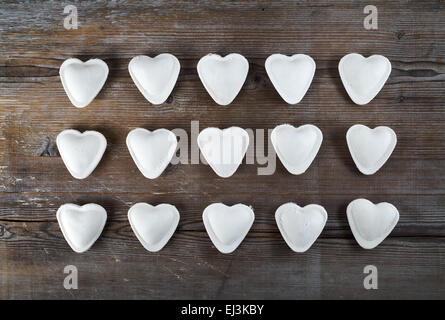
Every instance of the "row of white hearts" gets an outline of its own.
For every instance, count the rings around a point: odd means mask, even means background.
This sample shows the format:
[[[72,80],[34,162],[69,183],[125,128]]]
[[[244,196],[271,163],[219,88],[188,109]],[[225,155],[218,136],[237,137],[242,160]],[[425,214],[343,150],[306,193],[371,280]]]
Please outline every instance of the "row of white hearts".
[[[247,131],[238,127],[231,127],[223,130],[216,128],[207,128],[201,131],[197,138],[197,144],[205,159],[217,175],[224,178],[232,176],[240,165],[247,151],[249,143],[249,135]],[[287,123],[274,128],[271,133],[271,141],[277,155],[287,170],[294,175],[303,174],[311,164],[319,151],[323,138],[321,130],[313,125],[303,125],[297,128]],[[160,176],[170,162],[177,149],[178,144],[176,136],[172,131],[165,129],[158,129],[152,132],[142,128],[136,128],[127,135],[126,144],[133,160],[142,174],[149,179],[154,179]],[[396,134],[391,128],[382,126],[371,129],[363,125],[354,125],[347,131],[346,138],[350,153],[358,169],[364,174],[368,175],[373,174],[381,168],[390,156],[394,149],[397,141]],[[83,179],[89,176],[101,160],[107,145],[106,138],[100,133],[96,131],[86,131],[82,133],[76,130],[68,129],[58,134],[56,141],[59,152],[65,165],[74,178]]]
[[[391,63],[386,57],[379,55],[373,55],[367,58],[357,53],[351,53],[341,59],[338,66],[340,77],[347,92],[355,104],[361,105],[369,103],[383,87],[391,72]],[[239,54],[233,53],[223,57],[216,54],[210,54],[203,57],[199,60],[197,67],[198,74],[205,88],[216,103],[220,105],[228,105],[235,99],[244,83],[248,74],[249,64],[246,58]],[[131,77],[139,90],[148,101],[153,104],[160,104],[165,102],[175,86],[180,70],[180,64],[177,58],[171,54],[165,53],[152,58],[145,56],[136,56],[130,62],[128,67]],[[289,104],[295,104],[301,101],[311,84],[316,68],[314,60],[309,55],[297,54],[289,57],[281,54],[273,54],[266,59],[265,66],[266,71],[274,86],[282,98]],[[80,109],[87,106],[96,96],[104,85],[108,75],[108,65],[101,59],[92,59],[85,62],[75,58],[69,58],[60,66],[60,75],[63,86],[72,104]]]
[[[252,226],[255,217],[252,208],[243,204],[228,206],[221,203],[214,203],[205,208],[202,217],[206,231],[215,247],[222,253],[231,253],[239,246]],[[389,203],[383,202],[376,205],[365,199],[356,199],[349,204],[346,211],[349,224],[352,232],[359,245],[366,249],[373,249],[382,242],[393,230],[399,219],[399,213],[396,207]],[[275,219],[282,236],[290,248],[296,252],[304,252],[308,250],[320,235],[327,221],[327,213],[323,206],[312,204],[302,207],[290,202],[282,205],[276,210]],[[128,217],[132,230],[145,249],[151,252],[157,252],[165,246],[176,230],[180,218],[180,214],[175,206],[168,204],[160,204],[155,206],[145,203],[137,203],[128,210]],[[106,209],[99,205],[92,203],[81,206],[70,204],[64,204],[57,210],[57,219],[64,237],[72,249],[79,253],[87,251],[95,242],[101,234],[107,219]]]

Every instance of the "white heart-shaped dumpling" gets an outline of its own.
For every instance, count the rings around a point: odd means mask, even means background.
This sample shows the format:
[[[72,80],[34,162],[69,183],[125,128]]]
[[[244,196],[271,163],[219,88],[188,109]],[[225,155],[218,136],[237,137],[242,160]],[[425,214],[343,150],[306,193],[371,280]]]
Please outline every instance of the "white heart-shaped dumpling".
[[[180,64],[178,60],[174,55],[168,53],[164,53],[153,58],[146,56],[135,56],[130,62],[128,68],[132,79],[139,90],[148,101],[153,104],[160,104],[164,103],[172,91],[176,83],[180,69]]]
[[[86,131],[82,133],[76,130],[70,129],[69,130],[65,130],[58,134],[56,141],[58,150],[65,165],[72,176],[77,179],[85,179],[94,171],[101,159],[105,151],[107,144],[106,138],[100,133],[96,131]]]
[[[203,215],[203,221],[207,232],[212,242],[221,253],[231,253],[238,247],[245,237],[253,224],[255,216],[253,210],[249,207],[243,204],[238,204],[231,206],[227,206],[221,203],[214,203],[205,208]]]
[[[385,126],[380,126],[373,129],[363,125],[358,124],[353,126],[347,131],[346,138],[348,147],[353,160],[360,172],[367,175],[373,174],[381,168],[389,158],[395,148],[397,141],[396,133],[390,128]]]
[[[294,203],[287,203],[282,205],[276,210],[275,217],[277,225],[284,239],[290,248],[295,252],[304,252],[308,250],[320,235],[327,221],[327,212],[322,206],[314,204],[307,205],[303,208]]]
[[[131,156],[141,173],[147,178],[154,179],[160,176],[171,160],[177,148],[177,140],[176,136],[172,131],[165,129],[158,129],[152,132],[142,128],[136,128],[127,135],[126,143]]]
[[[295,104],[300,102],[309,88],[313,79],[316,67],[315,61],[310,56],[302,54],[296,54],[292,56],[288,56],[280,54],[273,54],[266,59],[265,66],[266,71],[273,85],[282,98],[289,104]]]
[[[95,98],[102,88],[107,78],[109,70],[107,65],[102,59],[91,59],[85,62],[83,62],[76,58],[71,58],[64,61],[60,68],[59,73],[64,89],[72,104],[78,108],[82,108],[88,105]]]
[[[283,124],[274,128],[271,134],[271,142],[280,160],[289,172],[295,175],[303,174],[311,164],[316,156],[322,143],[323,137],[321,130],[316,126],[308,124],[295,128],[294,126],[287,124]]]
[[[249,64],[246,58],[239,54],[233,53],[222,57],[217,54],[210,54],[203,57],[199,60],[197,67],[198,74],[206,90],[216,103],[220,105],[228,105],[235,99],[242,87],[246,79],[249,68]]]
[[[198,145],[205,159],[218,176],[225,178],[232,176],[240,165],[247,151],[249,143],[249,136],[246,130],[238,127],[231,127],[222,130],[218,128],[207,128],[201,131],[197,139]]]
[[[107,215],[106,211],[102,206],[92,203],[81,206],[69,203],[61,206],[58,210],[56,215],[61,230],[66,241],[75,252],[81,253],[86,251],[94,244],[101,234],[107,219]]]
[[[352,232],[356,240],[360,246],[366,249],[373,249],[383,241],[392,231],[396,225],[399,219],[399,213],[396,207],[389,203],[383,202],[376,205],[370,201],[365,199],[356,199],[349,204],[347,208],[347,217]]]
[[[379,55],[373,55],[367,58],[357,53],[352,53],[344,56],[340,61],[338,67],[342,82],[348,94],[355,104],[362,105],[369,103],[380,91],[386,82],[391,72],[391,63],[386,57]]]
[[[179,213],[175,206],[168,204],[160,204],[155,206],[145,203],[137,203],[130,208],[128,212],[128,217],[132,230],[145,249],[151,252],[158,252],[165,246],[176,230],[180,217]]]

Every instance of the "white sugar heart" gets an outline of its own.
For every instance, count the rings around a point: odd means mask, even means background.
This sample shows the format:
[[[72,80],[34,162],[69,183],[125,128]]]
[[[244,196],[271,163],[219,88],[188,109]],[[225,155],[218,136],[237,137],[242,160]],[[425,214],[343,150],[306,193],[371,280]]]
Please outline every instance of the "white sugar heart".
[[[338,67],[341,80],[348,94],[355,104],[362,105],[369,103],[380,91],[386,82],[391,72],[391,63],[386,57],[379,55],[373,55],[367,58],[357,53],[351,53],[341,58]]]
[[[308,250],[320,235],[327,221],[327,212],[322,206],[314,204],[307,205],[303,208],[294,203],[287,203],[282,205],[276,210],[275,217],[277,225],[285,241],[294,252],[304,252]]]
[[[273,85],[283,99],[289,104],[295,104],[300,102],[308,90],[313,79],[316,67],[315,61],[310,56],[302,54],[296,54],[292,56],[288,56],[280,54],[273,54],[266,59],[265,66],[266,71]]]
[[[381,126],[371,129],[363,125],[358,124],[353,126],[347,131],[346,138],[349,150],[356,165],[360,172],[367,175],[373,174],[381,168],[389,158],[395,148],[397,141],[396,133],[389,127]]]
[[[274,128],[271,134],[271,142],[280,160],[289,172],[295,175],[303,174],[311,164],[316,156],[322,143],[323,137],[321,130],[317,127],[313,125],[303,125],[297,128],[288,124],[284,124]]]
[[[198,74],[206,90],[216,103],[220,105],[228,105],[235,99],[242,87],[246,79],[249,68],[249,64],[245,57],[239,54],[233,53],[223,57],[217,54],[210,54],[203,57],[199,60],[197,67]]]
[[[203,221],[207,232],[212,242],[221,253],[231,253],[238,247],[245,237],[253,224],[255,216],[253,210],[249,207],[243,204],[238,204],[231,206],[227,206],[221,203],[214,203],[205,208],[203,215]]]
[[[77,179],[85,179],[94,171],[101,159],[105,151],[107,144],[106,138],[100,133],[96,131],[86,131],[82,133],[76,130],[70,129],[69,130],[65,130],[58,134],[56,141],[58,150],[65,165],[72,176]]]
[[[135,56],[130,62],[128,68],[132,79],[139,90],[148,101],[153,104],[160,104],[164,103],[172,91],[176,83],[180,69],[180,64],[178,60],[173,54],[164,53],[153,58],[146,56]]]
[[[366,249],[373,249],[383,241],[392,231],[396,225],[399,219],[399,213],[396,207],[389,203],[383,202],[376,205],[370,201],[365,199],[356,199],[349,204],[347,208],[347,217],[352,232],[356,240],[360,246]]]
[[[145,203],[137,203],[130,208],[128,212],[128,217],[132,230],[145,249],[151,252],[158,252],[165,246],[176,230],[180,217],[179,213],[175,206],[168,204],[160,204],[155,206]]]
[[[152,132],[142,128],[136,128],[127,135],[126,143],[129,151],[135,163],[142,174],[147,178],[154,179],[160,176],[171,160],[177,148],[177,140],[176,136],[173,132],[166,129],[158,129]]]
[[[66,241],[75,252],[80,253],[87,251],[96,241],[102,232],[107,219],[107,215],[106,211],[102,206],[92,203],[81,206],[69,203],[61,206],[58,210],[56,215],[61,230]]]
[[[71,58],[64,61],[60,68],[59,73],[64,89],[72,104],[78,108],[82,108],[90,104],[100,91],[102,88],[107,78],[109,70],[107,65],[103,60],[97,59],[91,59],[85,62],[75,58]]]
[[[206,128],[199,133],[197,140],[198,145],[205,159],[218,176],[225,178],[232,176],[240,165],[247,151],[249,143],[249,136],[246,130],[238,127],[231,127],[223,130],[216,128]]]

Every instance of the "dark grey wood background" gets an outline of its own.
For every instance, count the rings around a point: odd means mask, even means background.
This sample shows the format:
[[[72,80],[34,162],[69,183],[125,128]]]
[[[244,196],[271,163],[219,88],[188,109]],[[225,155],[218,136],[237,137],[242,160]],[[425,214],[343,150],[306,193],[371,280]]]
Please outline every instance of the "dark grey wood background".
[[[445,131],[445,4],[441,1],[199,1],[126,1],[76,2],[79,18],[78,30],[65,30],[63,26],[63,7],[71,2],[0,1],[0,298],[273,298],[445,298]],[[320,152],[308,172],[299,176],[290,175],[279,162],[274,176],[257,176],[257,165],[242,165],[230,179],[221,179],[206,165],[175,165],[154,181],[144,178],[136,168],[125,146],[125,136],[133,128],[185,128],[189,133],[191,120],[199,120],[201,129],[208,126],[270,129],[281,123],[315,124],[323,131],[324,139]],[[338,59],[350,52],[386,55],[391,61],[394,70],[382,91],[369,105],[354,105],[342,86],[337,69]],[[248,78],[237,99],[228,108],[216,105],[202,86],[195,69],[198,59],[209,52],[242,54],[251,62]],[[201,220],[202,211],[208,204],[220,201],[228,204],[243,203],[254,206],[256,220],[249,234],[235,253],[223,256],[212,246]],[[136,89],[127,70],[129,59],[138,54],[156,55],[164,52],[175,54],[183,66],[176,87],[167,102],[159,106],[151,106]],[[279,205],[289,201],[321,204],[327,209],[329,217],[325,230],[311,249],[303,254],[294,254],[283,241],[274,221],[274,212]],[[353,239],[345,214],[346,204],[358,197],[393,203],[400,210],[400,220],[390,237],[374,250],[363,250]],[[398,135],[398,144],[388,163],[374,176],[363,176],[354,166],[345,142],[345,132],[356,122],[370,126],[385,125],[392,127]],[[132,232],[126,216],[129,206],[142,201],[154,204],[166,202],[177,206],[181,214],[180,226],[166,247],[157,254],[146,252]],[[271,84],[264,70],[265,59],[272,53],[304,53],[312,56],[318,64],[314,80],[302,102],[294,106],[284,103]],[[63,238],[55,217],[57,207],[68,202],[81,204],[93,202],[103,205],[108,211],[108,222],[101,237],[86,254],[74,254]],[[98,130],[106,136],[109,146],[99,166],[87,180],[76,180],[69,174],[57,152],[55,136],[67,128]],[[105,59],[110,68],[109,79],[93,103],[84,109],[77,109],[70,104],[58,76],[59,65],[69,57]],[[79,290],[63,289],[63,268],[69,264],[77,265],[79,272]],[[378,7],[378,30],[368,31],[363,28],[363,7],[372,3]],[[370,263],[378,267],[379,290],[363,289],[363,268]]]

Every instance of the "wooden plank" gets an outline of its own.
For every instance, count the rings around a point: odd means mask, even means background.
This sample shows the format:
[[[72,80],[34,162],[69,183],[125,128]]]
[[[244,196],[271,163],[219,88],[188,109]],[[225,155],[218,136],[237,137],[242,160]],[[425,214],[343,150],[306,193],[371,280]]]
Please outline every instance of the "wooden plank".
[[[443,194],[445,160],[402,160],[390,159],[380,171],[371,176],[363,176],[356,168],[352,159],[325,159],[318,157],[304,175],[292,176],[278,161],[276,172],[272,175],[258,175],[257,171],[258,165],[241,165],[233,176],[228,179],[219,178],[208,165],[177,165],[169,167],[159,178],[152,180],[145,178],[139,171],[129,156],[116,159],[105,154],[104,158],[91,176],[84,180],[77,180],[70,175],[59,157],[20,157],[20,162],[16,161],[17,157],[10,157],[11,161],[0,177],[0,187],[7,192],[128,192],[143,192],[159,194],[194,193],[225,194],[234,192],[233,185],[240,194],[255,192],[259,194],[277,193],[292,194],[340,194],[390,194],[396,191],[400,194]],[[60,179],[52,179],[53,175]]]
[[[5,5],[1,22],[5,21],[3,31],[8,37],[6,50],[22,50],[29,54],[38,54],[41,49],[57,50],[62,55],[76,53],[95,54],[129,53],[136,48],[146,51],[155,48],[163,51],[180,52],[189,56],[194,56],[212,51],[227,50],[258,56],[276,50],[292,52],[296,49],[323,52],[324,56],[341,55],[349,48],[354,48],[358,51],[370,50],[379,51],[393,47],[395,42],[400,49],[397,56],[408,60],[422,56],[438,56],[444,44],[438,41],[431,47],[431,41],[440,39],[444,24],[439,13],[444,4],[440,1],[410,2],[408,6],[396,1],[374,1],[375,5],[381,8],[379,14],[379,31],[372,33],[363,28],[363,8],[368,4],[365,0],[352,3],[348,1],[317,1],[315,5],[308,1],[298,2],[289,0],[281,2],[243,2],[216,4],[210,1],[205,4],[192,2],[188,3],[116,3],[112,4],[85,2],[78,4],[80,29],[67,32],[62,26],[63,6],[45,5],[38,7],[28,0]],[[29,39],[39,41],[42,47],[36,47]],[[24,24],[24,19],[30,23]]]
[[[127,212],[132,205],[138,202],[147,202],[152,204],[171,203],[177,207],[181,216],[178,230],[187,231],[205,231],[202,221],[202,213],[205,207],[214,202],[223,202],[229,205],[241,202],[253,207],[255,214],[255,222],[251,230],[255,232],[267,232],[278,233],[274,217],[275,211],[279,205],[289,202],[296,202],[301,205],[315,203],[323,205],[328,213],[328,221],[322,236],[327,237],[351,237],[346,215],[346,207],[349,202],[361,195],[323,195],[273,194],[266,196],[260,196],[256,193],[246,194],[198,194],[194,195],[189,193],[165,194],[160,195],[143,193],[138,194],[128,193],[85,193],[51,193],[47,194],[37,193],[4,193],[0,199],[0,223],[9,221],[22,222],[55,222],[57,209],[64,203],[84,204],[93,202],[104,206],[108,214],[108,224],[116,222],[127,222]],[[400,221],[390,236],[398,237],[405,236],[431,236],[443,237],[445,233],[445,218],[443,214],[445,195],[421,196],[384,194],[371,197],[372,201],[377,202],[386,201],[396,205],[400,213]]]
[[[220,298],[278,299],[283,298],[362,298],[366,299],[385,298],[443,298],[445,291],[443,284],[445,267],[441,260],[445,250],[442,240],[431,238],[390,238],[374,250],[362,250],[353,239],[319,239],[306,254],[294,254],[277,234],[251,232],[235,253],[230,255],[223,255],[217,252],[204,232],[177,232],[167,246],[159,254],[150,254],[138,243],[127,223],[115,223],[107,225],[102,236],[90,251],[80,255],[73,252],[61,238],[60,231],[55,223],[9,223],[0,243],[0,254],[8,259],[8,264],[1,264],[0,271],[2,282],[0,295],[10,298],[88,298],[93,297],[130,299],[135,298],[201,299]],[[68,264],[77,265],[79,272],[79,290],[64,290],[63,285],[63,268]],[[379,273],[379,290],[365,290],[363,286],[363,268],[370,264],[377,266]]]

